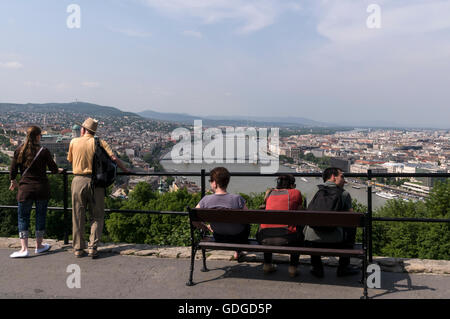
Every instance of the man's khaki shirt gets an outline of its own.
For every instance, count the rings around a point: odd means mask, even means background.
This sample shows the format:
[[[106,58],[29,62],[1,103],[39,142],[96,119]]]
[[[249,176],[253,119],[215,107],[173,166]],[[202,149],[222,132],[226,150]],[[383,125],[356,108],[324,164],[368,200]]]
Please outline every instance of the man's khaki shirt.
[[[70,144],[68,153],[67,160],[72,163],[73,173],[81,175],[88,175],[92,174],[92,170],[93,158],[95,151],[95,140],[93,135],[89,134],[85,134],[84,136],[72,139]],[[110,146],[104,141],[100,139],[100,143],[110,157],[114,157],[114,154]]]

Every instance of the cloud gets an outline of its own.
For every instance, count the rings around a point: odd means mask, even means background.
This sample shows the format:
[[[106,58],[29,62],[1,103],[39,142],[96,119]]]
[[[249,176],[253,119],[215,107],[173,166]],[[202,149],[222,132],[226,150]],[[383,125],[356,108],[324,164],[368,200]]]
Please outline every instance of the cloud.
[[[82,82],[81,85],[88,88],[96,88],[100,87],[100,83],[98,82],[89,82],[85,81],[87,82]]]
[[[61,90],[66,89],[71,87],[72,86],[64,82],[60,82],[55,84],[52,84],[40,81],[25,81],[24,84],[26,87],[33,88],[47,88]]]
[[[201,38],[203,37],[201,32],[194,31],[190,30],[187,30],[182,32],[182,34],[185,36],[192,37]]]
[[[365,113],[375,120],[388,117],[400,119],[396,122],[411,123],[413,118],[431,122],[434,114],[440,114],[448,104],[450,94],[446,86],[447,79],[450,72],[450,44],[448,40],[450,35],[450,21],[447,16],[450,11],[450,2],[437,0],[398,0],[394,1],[378,0],[351,1],[347,0],[326,0],[314,2],[308,10],[314,14],[313,18],[316,22],[316,32],[323,40],[309,50],[297,53],[298,65],[290,71],[290,83],[297,83],[293,90],[300,86],[307,87],[309,96],[307,102],[321,107],[334,118],[348,124],[348,119],[342,114],[360,116]],[[381,29],[369,29],[366,24],[367,19],[371,14],[366,8],[373,3],[377,3],[381,9]],[[327,109],[332,104],[340,107]]]
[[[71,87],[70,85],[64,82],[60,82],[62,83],[58,83],[53,87],[59,90],[61,90],[66,89]]]
[[[173,95],[173,92],[164,88],[159,87],[155,87],[148,90],[148,87],[146,90],[150,92],[151,96],[156,97],[167,97]]]
[[[371,13],[366,11],[371,1],[367,1],[333,0],[331,1],[321,1],[316,7],[319,20],[317,28],[318,33],[331,41],[335,43],[351,43],[381,38],[385,39],[394,37],[405,36],[412,36],[440,31],[450,28],[450,20],[447,16],[450,11],[450,2],[438,0],[430,0],[425,2],[403,1],[394,1],[378,0],[377,3],[381,10],[381,29],[369,29],[366,24],[367,19]]]
[[[25,84],[24,85],[28,87],[35,87],[37,88],[48,87],[48,84],[38,81],[27,81],[23,83]]]
[[[126,36],[131,37],[143,38],[147,38],[152,36],[152,33],[135,29],[127,28],[120,28],[108,27],[109,30],[116,33],[119,33]]]
[[[204,24],[212,24],[226,21],[235,20],[243,22],[243,25],[237,29],[238,33],[246,34],[260,30],[275,23],[276,19],[285,11],[297,11],[301,8],[298,3],[293,1],[271,0],[142,0],[142,2],[148,6],[173,17],[192,17],[200,19]]]
[[[11,69],[19,69],[23,68],[23,66],[20,62],[14,61],[10,61],[12,62],[0,62],[0,68]]]

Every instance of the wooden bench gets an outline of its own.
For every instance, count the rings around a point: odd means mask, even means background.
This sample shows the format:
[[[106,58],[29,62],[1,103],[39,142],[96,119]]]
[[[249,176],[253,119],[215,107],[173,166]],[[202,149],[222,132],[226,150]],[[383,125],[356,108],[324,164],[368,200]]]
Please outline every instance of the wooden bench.
[[[363,297],[367,299],[367,275],[366,271],[367,263],[367,240],[366,236],[367,232],[366,218],[364,213],[327,211],[284,211],[252,210],[218,209],[212,209],[188,208],[190,221],[191,235],[191,262],[189,279],[187,283],[188,287],[194,285],[193,278],[194,264],[196,252],[200,249],[202,250],[203,263],[203,267],[202,271],[208,271],[206,264],[206,249],[215,250],[222,250],[262,252],[285,254],[294,254],[328,256],[353,257],[362,259],[362,270]],[[195,231],[196,229],[192,222],[203,222],[208,223],[215,222],[249,224],[271,224],[294,225],[353,227],[363,227],[363,241],[362,245],[355,245],[350,249],[319,248],[263,245],[259,245],[256,240],[250,239],[247,244],[243,244],[216,242],[211,236],[206,236],[201,232],[200,240],[196,240]]]

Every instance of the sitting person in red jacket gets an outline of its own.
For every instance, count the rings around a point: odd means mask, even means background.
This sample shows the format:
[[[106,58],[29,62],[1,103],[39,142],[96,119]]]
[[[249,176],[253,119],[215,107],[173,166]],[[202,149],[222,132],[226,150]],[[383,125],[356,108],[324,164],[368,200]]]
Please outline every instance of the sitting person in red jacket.
[[[279,176],[277,180],[277,188],[268,190],[265,197],[265,210],[301,210],[303,202],[301,192],[295,188],[295,177],[288,174]],[[297,230],[295,225],[285,225],[261,224],[256,237],[260,244],[267,245],[276,245],[299,246],[302,241],[302,232]],[[264,253],[264,264],[263,269],[265,274],[273,272],[277,269],[272,262],[272,253]],[[289,272],[290,277],[294,277],[298,275],[297,268],[299,261],[299,254],[291,254],[290,259]]]

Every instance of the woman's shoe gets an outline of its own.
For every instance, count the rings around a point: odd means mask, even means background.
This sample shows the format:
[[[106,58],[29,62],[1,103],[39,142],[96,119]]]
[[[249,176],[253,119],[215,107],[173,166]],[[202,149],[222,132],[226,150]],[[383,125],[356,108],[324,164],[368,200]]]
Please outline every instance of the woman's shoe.
[[[238,252],[235,252],[231,260],[235,260],[239,262],[243,262],[246,255],[246,253],[242,251]]]
[[[28,250],[22,252],[20,251],[15,252],[10,255],[10,258],[21,258],[28,257],[29,255]]]
[[[43,247],[38,249],[38,248],[35,249],[35,253],[37,254],[45,252],[49,250],[50,250],[51,246],[52,245],[47,244],[43,244]]]
[[[296,266],[294,266],[290,265],[288,269],[289,276],[292,278],[297,276],[298,275],[298,271]]]
[[[266,262],[263,266],[263,268],[264,274],[268,274],[272,273],[276,271],[276,265],[272,264],[266,264]]]
[[[314,265],[310,271],[310,273],[316,277],[317,278],[322,278],[324,277],[324,273],[323,266],[318,267],[314,267]]]

